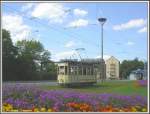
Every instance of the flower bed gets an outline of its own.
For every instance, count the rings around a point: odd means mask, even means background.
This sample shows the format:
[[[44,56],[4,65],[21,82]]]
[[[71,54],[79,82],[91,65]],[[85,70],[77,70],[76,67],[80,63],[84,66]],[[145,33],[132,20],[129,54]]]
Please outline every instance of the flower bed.
[[[147,87],[147,80],[137,80],[136,83],[137,86],[142,87]]]
[[[147,100],[145,97],[139,96],[126,96],[114,94],[110,94],[102,93],[104,94],[87,93],[83,93],[71,91],[57,90],[53,90],[47,91],[49,90],[43,90],[39,87],[35,85],[31,85],[15,84],[17,85],[5,84],[7,85],[3,85],[3,111],[9,111],[30,112],[39,112],[37,111],[44,112],[146,112],[147,110]]]

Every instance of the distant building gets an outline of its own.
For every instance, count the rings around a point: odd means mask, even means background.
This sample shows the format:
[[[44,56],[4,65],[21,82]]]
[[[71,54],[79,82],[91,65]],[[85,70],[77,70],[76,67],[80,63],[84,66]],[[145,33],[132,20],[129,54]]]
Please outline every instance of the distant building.
[[[119,64],[120,64],[119,60],[112,56],[107,60],[106,61],[106,78],[109,79],[119,79]]]
[[[145,76],[144,71],[145,70],[139,69],[136,70],[133,70],[130,74],[128,78],[130,80],[144,80],[145,78],[144,74]]]

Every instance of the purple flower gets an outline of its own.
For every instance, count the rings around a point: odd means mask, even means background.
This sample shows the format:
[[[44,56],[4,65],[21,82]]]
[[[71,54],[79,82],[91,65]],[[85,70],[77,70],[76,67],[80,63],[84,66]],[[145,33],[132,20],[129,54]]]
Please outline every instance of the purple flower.
[[[2,92],[3,90],[2,101],[3,103],[7,103],[11,104],[17,109],[32,109],[33,106],[40,108],[43,107],[50,108],[54,108],[55,110],[64,111],[66,107],[66,104],[70,102],[82,103],[86,103],[92,106],[94,110],[96,110],[95,108],[100,105],[104,105],[103,106],[110,104],[115,107],[126,107],[137,106],[146,107],[147,105],[147,97],[137,96],[122,95],[114,94],[103,93],[101,94],[91,93],[87,93],[77,92],[70,90],[44,90],[40,88],[41,87],[33,84],[22,84],[4,84],[3,87]]]
[[[139,86],[144,87],[148,86],[147,85],[147,80],[138,80],[137,82]]]

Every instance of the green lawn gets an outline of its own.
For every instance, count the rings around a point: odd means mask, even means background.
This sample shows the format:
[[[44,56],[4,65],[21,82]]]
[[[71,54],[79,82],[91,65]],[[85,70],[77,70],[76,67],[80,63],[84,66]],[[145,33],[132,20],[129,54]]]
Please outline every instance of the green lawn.
[[[139,87],[135,86],[135,81],[107,81],[102,83],[100,82],[92,86],[81,87],[67,88],[59,86],[42,86],[42,88],[50,90],[71,90],[83,92],[87,92],[100,93],[111,93],[125,95],[138,95],[147,96],[147,88],[145,87]]]

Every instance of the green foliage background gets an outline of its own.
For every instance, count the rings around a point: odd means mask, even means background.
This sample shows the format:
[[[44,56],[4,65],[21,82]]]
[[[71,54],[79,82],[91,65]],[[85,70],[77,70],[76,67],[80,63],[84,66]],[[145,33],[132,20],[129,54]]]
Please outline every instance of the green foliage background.
[[[57,75],[56,74],[56,67],[53,61],[49,60],[51,55],[49,51],[44,49],[43,45],[38,41],[32,40],[25,40],[19,41],[14,45],[12,42],[9,31],[5,30],[2,30],[2,59],[3,65],[2,63],[3,78],[2,76],[3,81],[7,81],[28,80],[56,80]]]
[[[53,61],[50,60],[51,54],[48,50],[45,50],[43,46],[39,41],[31,40],[25,40],[19,41],[14,45],[12,42],[11,37],[9,31],[3,29],[2,32],[2,65],[3,77],[3,81],[8,81],[25,80],[56,80],[57,78],[56,67]],[[135,70],[139,68],[142,69],[144,68],[144,62],[139,60],[138,59],[138,58],[133,59],[135,60],[124,60],[120,65],[120,78],[123,79],[127,79],[127,78],[132,70]]]

